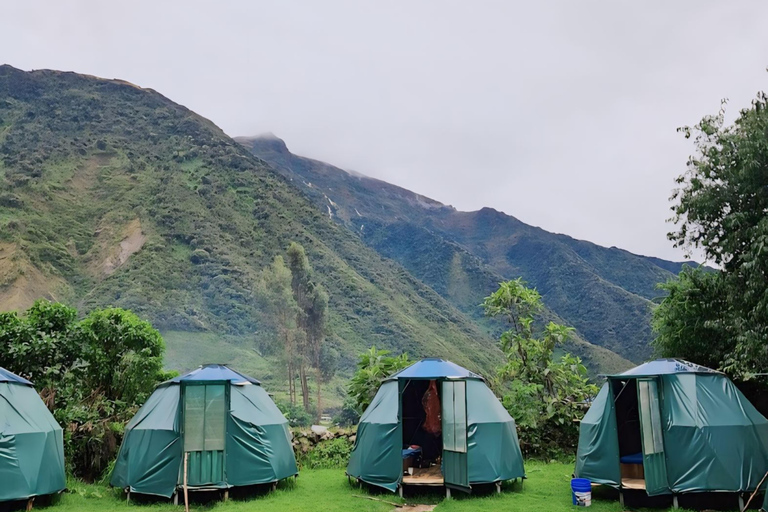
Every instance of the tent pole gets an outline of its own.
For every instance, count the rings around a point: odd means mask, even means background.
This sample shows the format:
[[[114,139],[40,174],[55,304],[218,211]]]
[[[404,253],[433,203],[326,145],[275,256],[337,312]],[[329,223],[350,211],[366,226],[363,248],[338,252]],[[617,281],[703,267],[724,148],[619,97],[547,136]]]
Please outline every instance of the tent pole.
[[[744,510],[749,507],[750,504],[755,495],[759,492],[760,488],[768,476],[768,471],[763,477],[760,482],[757,486],[755,490],[750,496],[746,504],[743,509]]]
[[[673,495],[673,507],[674,509],[678,509],[679,507],[678,501],[678,497],[675,493],[675,495]]]
[[[189,452],[185,452],[184,463],[184,472],[183,485],[185,509],[185,512],[189,512],[188,491],[188,458]]]
[[[502,490],[502,485],[500,481],[498,482],[496,482],[496,484],[497,494],[501,494]]]

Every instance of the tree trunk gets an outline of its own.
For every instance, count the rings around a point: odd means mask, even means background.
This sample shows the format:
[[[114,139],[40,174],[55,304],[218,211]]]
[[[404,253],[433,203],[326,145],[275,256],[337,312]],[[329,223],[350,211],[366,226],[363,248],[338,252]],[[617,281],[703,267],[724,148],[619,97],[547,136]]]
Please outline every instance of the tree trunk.
[[[302,361],[300,364],[300,377],[301,381],[302,393],[303,404],[305,411],[309,412],[309,393],[305,363]]]
[[[321,390],[321,379],[322,377],[320,368],[318,363],[316,371],[317,371],[316,381],[317,389],[317,402],[316,400],[317,408],[317,423],[319,424],[321,420],[322,413]]]

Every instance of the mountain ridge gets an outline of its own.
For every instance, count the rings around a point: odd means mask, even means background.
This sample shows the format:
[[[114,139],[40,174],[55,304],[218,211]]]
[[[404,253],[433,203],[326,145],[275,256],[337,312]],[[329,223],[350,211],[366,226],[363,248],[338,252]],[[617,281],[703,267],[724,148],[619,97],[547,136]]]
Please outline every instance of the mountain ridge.
[[[543,294],[546,305],[589,342],[608,349],[634,362],[640,362],[651,355],[650,309],[652,300],[658,296],[657,284],[674,276],[687,262],[675,262],[639,255],[614,247],[609,248],[527,224],[512,216],[489,207],[470,212],[464,212],[401,187],[357,173],[353,175],[347,171],[320,161],[292,154],[283,140],[274,136],[268,140],[258,137],[234,137],[254,154],[270,162],[318,204],[323,204],[329,215],[347,226],[381,254],[399,262],[415,275],[440,293],[441,287],[436,281],[438,272],[433,268],[438,262],[422,262],[420,267],[410,259],[413,249],[395,241],[407,231],[409,239],[435,245],[437,238],[455,244],[489,268],[495,276],[505,279],[521,276]],[[453,304],[461,306],[460,301],[454,297]],[[450,298],[444,289],[442,295]]]

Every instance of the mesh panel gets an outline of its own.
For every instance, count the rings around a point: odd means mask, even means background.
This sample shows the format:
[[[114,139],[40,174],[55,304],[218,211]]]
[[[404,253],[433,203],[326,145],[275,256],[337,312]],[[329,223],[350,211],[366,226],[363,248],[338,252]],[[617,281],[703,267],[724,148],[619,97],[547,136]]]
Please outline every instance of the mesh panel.
[[[186,386],[184,398],[184,451],[200,451],[204,450],[205,442],[204,427],[205,421],[205,386]]]
[[[215,386],[205,386],[206,390],[205,425],[204,433],[205,435],[205,450],[224,450],[225,446],[226,426],[226,412],[225,389],[223,385],[217,385]]]
[[[185,387],[184,404],[184,450],[188,452],[201,451],[224,450],[226,431],[226,405],[225,386],[220,385],[193,385]]]

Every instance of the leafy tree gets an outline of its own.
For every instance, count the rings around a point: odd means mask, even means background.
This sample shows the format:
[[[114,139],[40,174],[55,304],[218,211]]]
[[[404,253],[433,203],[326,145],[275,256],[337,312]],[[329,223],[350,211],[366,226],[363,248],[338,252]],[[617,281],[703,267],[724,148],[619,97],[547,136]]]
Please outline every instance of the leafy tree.
[[[291,406],[296,404],[296,393],[295,382],[297,358],[297,345],[301,335],[298,328],[297,319],[300,311],[292,292],[292,273],[286,266],[283,257],[279,255],[274,258],[271,265],[262,271],[257,293],[265,307],[265,319],[271,326],[282,343],[283,355],[285,361],[289,386],[289,399]]]
[[[297,314],[297,324],[303,333],[299,347],[299,374],[304,408],[308,411],[310,407],[310,400],[307,369],[308,365],[314,367],[316,371],[317,412],[318,420],[322,413],[321,390],[323,380],[321,359],[322,355],[322,346],[326,339],[328,296],[323,287],[312,279],[312,269],[303,246],[295,242],[290,244],[287,251],[288,264],[292,277],[291,285],[294,297],[299,310]]]
[[[382,382],[389,376],[409,366],[412,362],[405,353],[395,357],[389,356],[390,352],[385,350],[378,350],[374,346],[361,355],[355,373],[350,381],[348,388],[348,395],[353,400],[357,410],[360,414],[369,406]]]
[[[70,468],[75,475],[91,480],[97,478],[114,458],[125,424],[158,383],[171,376],[162,371],[164,344],[158,332],[131,312],[115,308],[94,311],[78,323],[76,310],[64,305],[41,300],[36,302],[23,316],[13,313],[0,313],[0,365],[33,380],[46,403],[64,429],[66,454]]]
[[[357,424],[359,422],[360,416],[355,400],[350,397],[347,397],[344,402],[340,411],[333,419],[334,423],[342,427],[350,427]]]
[[[653,342],[655,350],[665,357],[679,357],[713,368],[723,368],[727,358],[735,346],[728,327],[723,320],[727,318],[730,305],[726,294],[723,290],[724,283],[722,274],[698,268],[685,268],[678,277],[659,286],[668,293],[663,301],[653,310],[652,326],[656,336]]]
[[[498,290],[484,300],[483,306],[487,315],[504,317],[512,327],[502,334],[500,342],[506,361],[499,369],[492,385],[502,397],[502,402],[515,420],[521,431],[521,447],[527,454],[548,456],[568,453],[575,448],[578,441],[578,421],[582,418],[586,408],[586,401],[597,394],[597,388],[588,382],[586,369],[579,358],[566,353],[557,361],[553,360],[555,348],[565,342],[573,329],[551,322],[538,330],[534,318],[543,308],[541,296],[537,291],[526,287],[521,278],[500,284]]]
[[[678,230],[668,234],[677,247],[701,250],[707,258],[720,267],[716,277],[704,277],[690,273],[684,275],[679,283],[667,285],[669,289],[684,293],[666,299],[655,312],[654,323],[657,334],[656,347],[663,354],[682,356],[696,355],[706,351],[705,344],[715,336],[720,354],[718,367],[746,380],[754,373],[768,370],[768,192],[768,96],[761,91],[748,109],[743,109],[734,123],[727,126],[724,121],[724,107],[717,115],[704,117],[696,126],[680,128],[687,138],[693,137],[697,153],[689,158],[686,172],[676,180],[680,186],[672,195],[674,218]],[[700,333],[690,328],[697,325],[706,328],[707,339],[702,340],[691,336]],[[683,325],[687,329],[677,334],[673,329],[673,325]],[[686,295],[689,301],[680,301]]]

